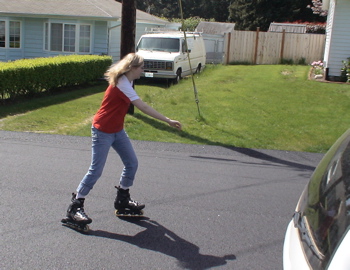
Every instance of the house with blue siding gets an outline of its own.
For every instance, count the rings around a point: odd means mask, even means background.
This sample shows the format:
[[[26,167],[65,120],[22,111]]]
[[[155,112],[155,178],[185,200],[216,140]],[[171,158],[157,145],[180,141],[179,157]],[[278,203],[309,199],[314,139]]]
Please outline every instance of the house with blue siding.
[[[328,11],[326,34],[326,40],[324,58],[324,66],[326,69],[326,79],[332,80],[336,80],[341,74],[341,69],[343,66],[342,62],[347,60],[350,56],[350,33],[349,28],[350,16],[349,18],[350,10],[350,0],[323,0],[323,9]]]
[[[9,61],[26,58],[48,57],[60,55],[82,54],[108,55],[112,56],[114,61],[119,60],[120,54],[121,19],[122,4],[113,0],[12,0],[0,0],[0,61]],[[139,10],[136,10],[136,26],[135,35],[136,43],[141,35],[145,33],[147,29],[156,28],[171,28],[170,23],[166,21]]]

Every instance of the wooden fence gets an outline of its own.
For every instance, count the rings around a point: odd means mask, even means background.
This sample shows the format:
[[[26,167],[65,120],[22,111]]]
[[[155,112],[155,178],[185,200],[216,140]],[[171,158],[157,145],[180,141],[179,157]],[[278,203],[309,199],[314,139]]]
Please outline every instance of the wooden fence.
[[[278,64],[283,61],[287,62],[288,61],[297,64],[303,62],[307,64],[323,59],[325,43],[325,35],[321,34],[311,34],[266,32],[254,31],[235,31],[232,33],[228,33],[226,39],[226,48],[224,64],[235,63],[264,64]]]

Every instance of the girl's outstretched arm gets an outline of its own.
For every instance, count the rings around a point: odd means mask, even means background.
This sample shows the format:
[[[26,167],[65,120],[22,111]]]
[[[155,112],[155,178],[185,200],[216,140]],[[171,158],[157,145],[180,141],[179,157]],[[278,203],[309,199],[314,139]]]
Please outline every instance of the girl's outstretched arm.
[[[139,110],[148,115],[156,119],[163,121],[167,123],[171,126],[178,129],[179,130],[181,130],[182,126],[180,122],[176,120],[168,119],[170,118],[166,117],[144,102],[140,99],[138,99],[133,101],[132,100],[132,104],[138,108]]]

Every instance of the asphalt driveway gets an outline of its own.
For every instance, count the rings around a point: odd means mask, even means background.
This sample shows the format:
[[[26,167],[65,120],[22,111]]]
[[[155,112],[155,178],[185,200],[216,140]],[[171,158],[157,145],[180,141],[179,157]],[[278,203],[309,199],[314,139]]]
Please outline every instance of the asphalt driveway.
[[[282,269],[282,250],[284,233],[302,189],[322,156],[318,154],[219,147],[211,146],[133,141],[139,160],[139,169],[135,183],[131,191],[132,197],[146,204],[144,219],[119,219],[114,216],[113,202],[115,195],[115,189],[122,167],[119,157],[111,151],[102,177],[86,199],[85,210],[93,220],[90,233],[85,235],[61,225],[60,220],[64,216],[72,193],[87,170],[90,162],[90,138],[0,131],[0,185],[1,189],[0,204],[1,219],[0,223],[1,249],[0,269],[211,269]]]

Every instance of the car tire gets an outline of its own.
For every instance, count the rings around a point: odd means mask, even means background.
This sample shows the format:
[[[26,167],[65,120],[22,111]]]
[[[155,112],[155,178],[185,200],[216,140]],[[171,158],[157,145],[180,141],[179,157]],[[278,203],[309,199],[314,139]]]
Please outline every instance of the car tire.
[[[180,81],[182,77],[181,76],[181,69],[178,69],[176,73],[176,76],[173,82],[175,84],[176,84]]]
[[[195,73],[198,74],[202,71],[202,67],[200,63],[198,65]]]

